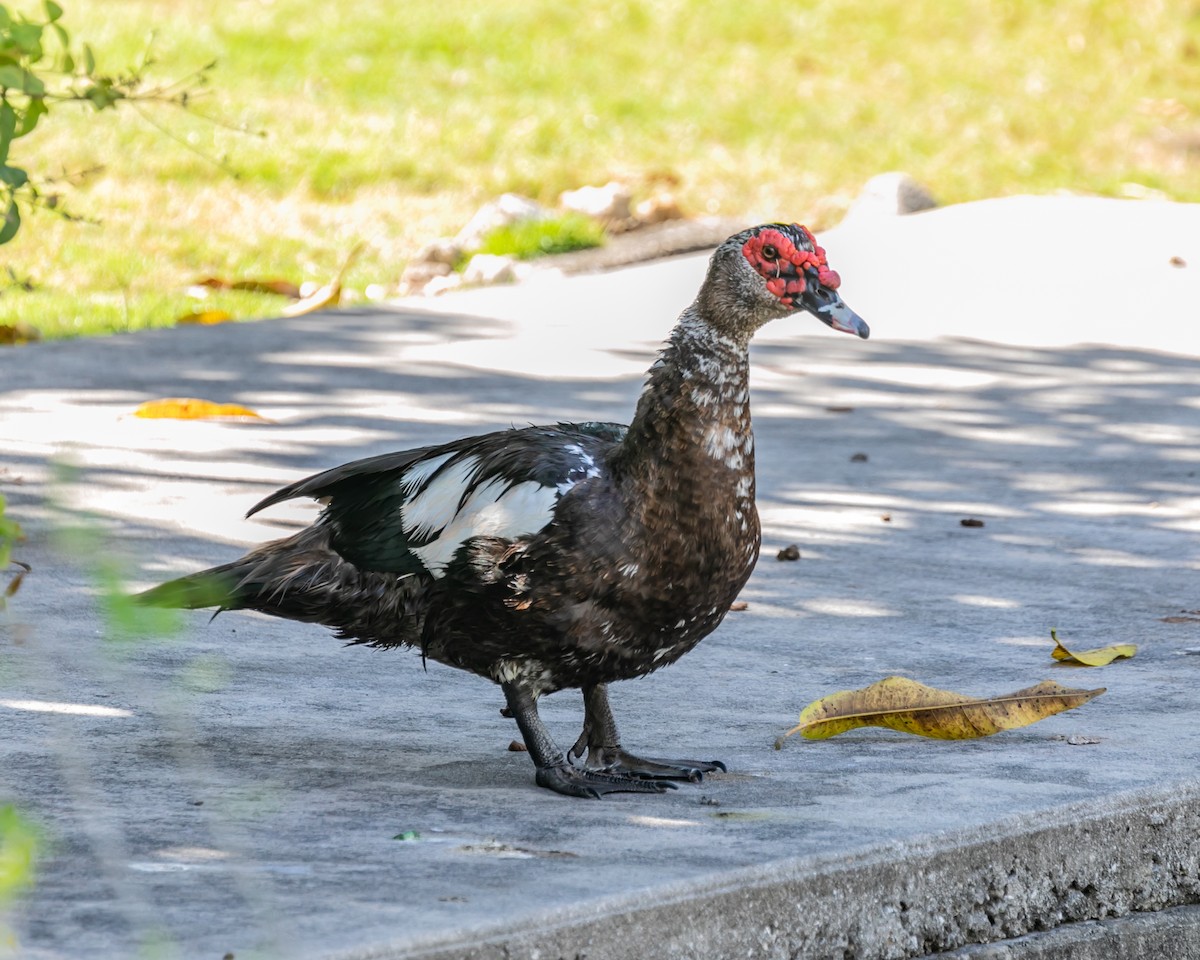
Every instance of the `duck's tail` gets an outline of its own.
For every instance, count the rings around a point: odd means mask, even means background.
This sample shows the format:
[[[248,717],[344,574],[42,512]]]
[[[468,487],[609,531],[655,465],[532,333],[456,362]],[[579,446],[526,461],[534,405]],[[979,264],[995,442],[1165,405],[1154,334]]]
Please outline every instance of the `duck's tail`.
[[[176,579],[135,595],[134,600],[145,605],[191,609],[214,608],[220,611],[248,609],[288,619],[317,623],[333,628],[342,639],[382,646],[418,644],[424,620],[427,577],[399,576],[394,573],[362,571],[331,548],[328,528],[316,524],[291,537],[266,543],[238,560]]]

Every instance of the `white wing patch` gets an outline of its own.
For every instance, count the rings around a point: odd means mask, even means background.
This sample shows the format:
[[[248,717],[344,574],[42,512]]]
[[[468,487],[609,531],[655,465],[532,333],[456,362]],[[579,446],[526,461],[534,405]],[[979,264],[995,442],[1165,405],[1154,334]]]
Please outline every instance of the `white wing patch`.
[[[468,457],[447,466],[454,453],[449,453],[418,462],[403,475],[399,484],[408,492],[425,487],[403,505],[403,528],[407,537],[417,541],[435,537],[429,543],[408,548],[435,577],[441,576],[461,545],[473,537],[487,536],[509,539],[538,532],[551,522],[557,501],[581,480],[600,476],[602,472],[591,455],[577,444],[568,444],[563,448],[579,462],[560,483],[550,487],[533,480],[516,483],[502,477],[481,478],[478,474],[480,463],[478,457]]]
[[[401,484],[411,490],[423,483],[452,457],[454,453],[447,453],[442,455],[420,461],[404,473],[401,480]]]
[[[556,489],[531,481],[508,486],[508,481],[497,478],[477,487],[458,511],[452,515],[435,540],[423,546],[409,548],[434,576],[440,576],[462,543],[474,537],[490,536],[508,539],[537,532],[550,522],[559,495]],[[463,492],[462,485],[454,488],[453,502],[456,507]],[[426,492],[442,482],[443,477],[438,477]],[[452,499],[448,495],[443,502]]]
[[[464,495],[479,464],[476,458],[468,457],[440,473],[421,492],[406,503],[403,509],[404,527],[407,535],[415,539],[423,539],[440,530],[454,520]],[[453,454],[447,454],[420,463],[405,473],[401,483],[410,490],[418,486],[443,465]]]

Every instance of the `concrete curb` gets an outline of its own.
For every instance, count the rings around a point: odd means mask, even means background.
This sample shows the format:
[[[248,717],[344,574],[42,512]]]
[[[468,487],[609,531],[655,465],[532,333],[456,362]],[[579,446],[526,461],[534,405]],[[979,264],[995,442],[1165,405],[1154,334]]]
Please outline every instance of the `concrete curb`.
[[[335,955],[337,960],[484,960],[512,957],[635,960],[644,958],[823,957],[900,960],[1071,924],[1175,907],[1200,901],[1200,783],[1199,779],[1174,788],[1133,791],[1097,802],[1079,803],[970,830],[956,831],[831,857],[807,857],[726,873],[716,882],[678,884],[549,913],[538,920],[390,949],[380,946]],[[988,951],[953,954],[973,960],[1064,956],[1058,942],[1043,948],[993,944]],[[1122,933],[1073,929],[1058,940],[1068,947],[1090,937],[1101,947]],[[1157,937],[1180,929],[1200,933],[1192,912],[1173,916]],[[1142,933],[1146,924],[1127,924],[1125,938]]]
[[[940,954],[932,960],[1113,960],[1117,958],[1167,958],[1171,960],[1200,960],[1200,906],[1186,906],[1150,913],[1140,913],[1113,920],[1082,922],[1000,943],[969,947],[949,953]]]

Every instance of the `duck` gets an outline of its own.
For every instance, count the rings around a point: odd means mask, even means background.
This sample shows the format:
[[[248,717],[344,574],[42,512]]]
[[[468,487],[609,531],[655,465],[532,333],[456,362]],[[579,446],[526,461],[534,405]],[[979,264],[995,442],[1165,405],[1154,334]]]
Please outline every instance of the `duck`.
[[[410,648],[428,660],[473,673],[499,686],[534,766],[536,785],[575,798],[597,798],[614,793],[658,793],[726,769],[722,761],[644,757],[625,751],[608,698],[609,683],[645,676],[678,660],[717,629],[754,569],[760,550],[749,389],[749,346],[754,333],[770,321],[805,311],[834,330],[867,339],[870,328],[839,296],[840,279],[810,230],[796,223],[766,223],[737,233],[716,247],[695,300],[684,309],[647,375],[630,424],[586,422],[519,427],[357,460],[288,484],[254,505],[248,516],[293,498],[310,497],[325,505],[315,522],[293,535],[261,544],[239,559],[170,581],[137,595],[143,604],[193,609],[246,610],[327,626],[344,642],[378,648]],[[538,714],[539,698],[568,688],[582,691],[583,731],[567,751],[558,746]]]

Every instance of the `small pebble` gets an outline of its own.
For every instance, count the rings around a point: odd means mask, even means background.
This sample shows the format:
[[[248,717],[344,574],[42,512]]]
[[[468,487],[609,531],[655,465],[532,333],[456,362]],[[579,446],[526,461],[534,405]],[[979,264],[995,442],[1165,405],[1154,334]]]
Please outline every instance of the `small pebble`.
[[[887,513],[880,515],[881,522],[890,523],[892,520],[892,516]]]
[[[1184,258],[1176,255],[1171,257],[1169,260],[1170,265],[1179,268],[1186,267],[1187,263]]]
[[[780,561],[796,561],[800,559],[800,551],[797,544],[791,544],[777,552],[777,559]]]
[[[868,454],[861,452],[857,452],[850,457],[850,462],[868,462],[869,458]]]
[[[521,741],[512,740],[506,749],[510,752],[527,752],[527,747]]]
[[[984,521],[976,518],[964,518],[960,520],[961,527],[980,528],[985,526]]]
[[[742,601],[735,601],[729,608],[730,612],[742,612],[748,610],[748,602]]]

